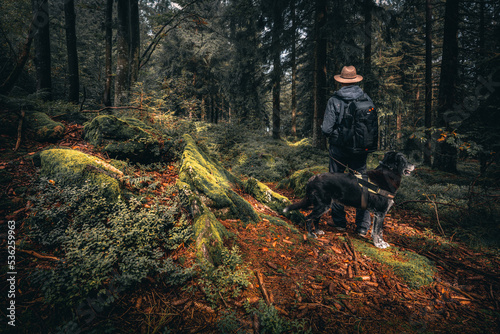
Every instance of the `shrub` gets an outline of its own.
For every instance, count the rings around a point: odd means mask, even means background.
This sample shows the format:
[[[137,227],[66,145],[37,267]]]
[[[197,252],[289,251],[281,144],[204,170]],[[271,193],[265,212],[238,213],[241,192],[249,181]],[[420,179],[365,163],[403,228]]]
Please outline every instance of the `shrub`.
[[[179,268],[174,265],[171,259],[161,260],[164,256],[161,246],[173,247],[179,242],[188,242],[192,235],[192,230],[183,222],[176,224],[177,207],[175,203],[167,203],[163,205],[154,205],[146,210],[139,201],[133,198],[129,202],[119,201],[112,204],[103,199],[103,190],[100,186],[85,184],[82,188],[70,187],[61,188],[42,179],[36,189],[45,195],[31,198],[32,205],[28,223],[31,237],[39,243],[56,248],[57,253],[62,259],[54,269],[38,270],[33,277],[35,282],[39,283],[47,302],[59,307],[74,306],[88,298],[96,298],[105,306],[115,301],[113,295],[102,298],[109,290],[110,285],[122,291],[141,281],[145,276],[165,274],[167,284],[179,284],[190,278],[193,270]]]

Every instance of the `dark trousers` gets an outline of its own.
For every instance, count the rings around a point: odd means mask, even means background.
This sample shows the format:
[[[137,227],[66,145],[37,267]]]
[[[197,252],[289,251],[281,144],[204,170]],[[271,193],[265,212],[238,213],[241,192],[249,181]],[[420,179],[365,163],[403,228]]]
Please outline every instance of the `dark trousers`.
[[[354,154],[345,151],[338,147],[330,145],[329,152],[330,156],[329,171],[332,173],[338,172],[342,173],[346,170],[346,166],[362,174],[364,179],[366,176],[366,167],[367,153]],[[336,226],[342,227],[346,227],[346,214],[343,205],[333,202],[331,206],[331,214],[333,222]],[[371,224],[370,213],[366,210],[356,209],[356,217],[355,221],[358,229],[363,228],[369,229]]]

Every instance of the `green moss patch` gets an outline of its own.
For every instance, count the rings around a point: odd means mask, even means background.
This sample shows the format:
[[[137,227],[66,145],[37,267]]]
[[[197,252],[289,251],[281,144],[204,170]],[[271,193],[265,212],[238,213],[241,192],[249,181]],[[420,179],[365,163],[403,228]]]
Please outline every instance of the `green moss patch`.
[[[393,270],[395,274],[406,282],[410,288],[418,289],[419,288],[431,284],[434,276],[437,271],[433,262],[427,258],[418,254],[408,251],[401,250],[397,247],[392,247],[384,250],[376,248],[368,242],[356,239],[351,239],[356,250],[357,251],[379,262],[387,265]]]
[[[82,185],[86,182],[90,182],[94,184],[105,185],[106,189],[105,196],[110,199],[115,200],[120,196],[120,189],[118,180],[103,173],[101,173],[96,169],[90,169],[86,166],[92,166],[112,174],[119,176],[121,172],[101,159],[76,150],[64,149],[49,149],[40,153],[41,167],[41,175],[58,182],[62,185],[69,186]]]
[[[26,112],[26,122],[28,130],[34,139],[41,142],[54,141],[61,139],[64,134],[65,127],[62,123],[54,121],[45,113],[33,111],[34,112]]]
[[[216,209],[226,209],[221,211],[227,214],[224,218],[233,218],[240,219],[245,222],[259,222],[258,214],[254,211],[251,205],[232,190],[233,185],[241,186],[241,182],[223,168],[218,162],[211,158],[209,154],[199,148],[191,136],[185,134],[184,139],[186,144],[182,158],[182,164],[179,174],[179,180],[189,185],[195,190],[203,195],[202,199],[205,198],[205,204],[210,207]]]
[[[297,171],[287,178],[282,180],[278,183],[277,187],[283,189],[287,188],[289,189],[293,189],[296,196],[299,197],[305,197],[305,188],[307,183],[310,178],[316,174],[328,172],[328,167],[324,166],[317,166],[313,167],[304,169]]]
[[[162,146],[158,138],[150,133],[153,129],[140,120],[132,118],[119,118],[109,115],[102,115],[95,118],[84,126],[85,134],[84,139],[96,146],[102,146],[104,151],[111,157],[119,159],[128,159],[132,161],[143,162],[161,161],[162,153]]]

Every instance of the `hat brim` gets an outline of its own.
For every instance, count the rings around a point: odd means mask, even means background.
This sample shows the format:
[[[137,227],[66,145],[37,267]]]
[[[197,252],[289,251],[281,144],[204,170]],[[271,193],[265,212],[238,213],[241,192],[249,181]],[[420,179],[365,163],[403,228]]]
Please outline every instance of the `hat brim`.
[[[360,75],[356,75],[356,77],[351,79],[342,78],[341,75],[335,75],[334,77],[335,81],[342,83],[354,83],[359,82],[363,80],[363,77]]]

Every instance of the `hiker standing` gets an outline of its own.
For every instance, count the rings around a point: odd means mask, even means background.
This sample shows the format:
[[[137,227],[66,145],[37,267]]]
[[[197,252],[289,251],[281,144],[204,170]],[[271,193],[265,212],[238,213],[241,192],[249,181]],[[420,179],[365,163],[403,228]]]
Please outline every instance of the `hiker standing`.
[[[343,86],[328,100],[321,131],[329,138],[329,169],[330,173],[344,172],[348,166],[350,172],[356,171],[366,178],[366,162],[368,154],[376,150],[378,138],[378,127],[377,114],[371,99],[357,84],[363,80],[363,76],[357,75],[355,66],[344,66],[340,75],[335,75],[334,79]],[[346,215],[343,205],[334,202],[331,206],[331,214],[333,222],[333,226],[342,231],[346,229]],[[369,211],[361,209],[356,209],[356,232],[362,236],[366,236],[371,224]]]

